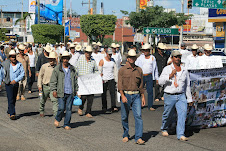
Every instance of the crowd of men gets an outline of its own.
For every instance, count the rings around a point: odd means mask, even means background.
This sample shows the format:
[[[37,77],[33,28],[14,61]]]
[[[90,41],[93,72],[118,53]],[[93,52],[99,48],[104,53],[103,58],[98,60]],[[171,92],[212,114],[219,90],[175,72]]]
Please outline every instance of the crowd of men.
[[[143,123],[141,113],[141,109],[145,104],[144,86],[146,86],[148,107],[149,111],[154,111],[153,101],[164,101],[164,112],[162,118],[162,136],[169,136],[167,131],[169,127],[175,108],[177,112],[177,139],[184,141],[189,140],[184,134],[187,109],[187,103],[192,104],[190,85],[190,81],[187,68],[195,65],[198,57],[206,57],[211,56],[212,46],[208,45],[204,45],[204,51],[194,44],[191,48],[191,51],[187,50],[184,44],[181,45],[181,49],[172,51],[170,56],[165,53],[166,49],[166,45],[162,43],[158,43],[156,51],[153,55],[151,53],[153,49],[150,44],[143,44],[138,55],[134,47],[128,50],[126,64],[122,67],[122,56],[120,50],[120,45],[112,43],[110,47],[106,45],[102,46],[100,42],[93,42],[92,45],[82,45],[74,41],[74,43],[69,43],[65,46],[61,43],[53,45],[47,43],[45,46],[32,44],[17,43],[15,49],[12,44],[1,44],[0,49],[0,90],[4,80],[8,101],[8,114],[11,121],[16,119],[15,103],[19,100],[26,101],[25,92],[26,85],[28,85],[28,93],[32,93],[32,86],[35,81],[35,77],[37,77],[37,85],[40,97],[40,104],[39,109],[41,118],[45,116],[45,103],[49,97],[53,104],[53,114],[55,118],[54,125],[58,128],[65,112],[65,115],[63,127],[67,130],[71,129],[70,125],[72,105],[73,99],[77,94],[79,87],[77,80],[79,76],[91,74],[100,74],[103,80],[102,109],[103,113],[108,112],[107,107],[107,89],[110,93],[111,103],[111,108],[110,112],[117,112],[118,108],[116,105],[116,90],[121,94],[121,117],[123,129],[123,142],[129,142],[129,135],[128,116],[131,106],[135,120],[135,143],[140,144],[146,143],[142,140],[143,128]],[[92,108],[94,93],[87,95],[81,95],[82,105],[79,106],[78,113],[81,117],[85,113],[85,117],[92,118]],[[85,102],[87,102],[87,107],[85,112],[83,113]],[[155,90],[155,96],[153,93],[153,87]]]

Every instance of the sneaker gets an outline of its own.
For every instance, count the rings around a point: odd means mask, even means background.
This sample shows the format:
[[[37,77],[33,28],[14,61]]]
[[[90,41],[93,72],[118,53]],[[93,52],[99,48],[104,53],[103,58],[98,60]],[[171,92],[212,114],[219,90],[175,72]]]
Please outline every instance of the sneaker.
[[[86,117],[90,118],[94,117],[92,115],[88,113],[87,115],[86,113]]]
[[[162,136],[166,137],[169,136],[168,132],[166,131],[162,131]]]
[[[22,94],[21,99],[23,101],[27,100],[26,99]]]
[[[78,112],[79,116],[82,116],[83,114],[82,110],[80,109],[78,109]]]
[[[184,136],[181,136],[180,139],[182,141],[188,141],[188,138]]]
[[[129,141],[128,137],[125,137],[121,140],[125,143]]]
[[[20,96],[17,96],[16,99],[17,101],[20,100]]]
[[[58,128],[59,127],[59,123],[56,119],[54,122],[55,127]]]
[[[136,144],[140,145],[144,145],[145,143],[146,142],[141,139],[138,139],[136,143]]]

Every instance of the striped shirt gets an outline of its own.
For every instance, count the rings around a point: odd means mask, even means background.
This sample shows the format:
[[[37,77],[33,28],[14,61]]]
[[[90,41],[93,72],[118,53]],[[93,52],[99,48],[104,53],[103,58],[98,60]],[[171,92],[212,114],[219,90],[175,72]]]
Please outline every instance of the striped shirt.
[[[78,76],[89,74],[93,73],[97,73],[98,72],[98,68],[94,59],[92,57],[87,63],[86,57],[85,59],[85,55],[81,55],[78,60],[76,64],[75,68],[78,73]]]

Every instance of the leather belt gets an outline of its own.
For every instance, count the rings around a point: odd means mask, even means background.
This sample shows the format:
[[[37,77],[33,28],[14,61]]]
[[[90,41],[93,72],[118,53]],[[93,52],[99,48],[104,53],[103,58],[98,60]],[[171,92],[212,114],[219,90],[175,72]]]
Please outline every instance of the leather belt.
[[[139,94],[141,92],[137,91],[124,91],[124,93],[132,95],[130,94]]]
[[[168,95],[179,95],[184,93],[168,93],[164,92]]]
[[[152,73],[148,74],[143,74],[143,76],[153,75],[152,74]]]

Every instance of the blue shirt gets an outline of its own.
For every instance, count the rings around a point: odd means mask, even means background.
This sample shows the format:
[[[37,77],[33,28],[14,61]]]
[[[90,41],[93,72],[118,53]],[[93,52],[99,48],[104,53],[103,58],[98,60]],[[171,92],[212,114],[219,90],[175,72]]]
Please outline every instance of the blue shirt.
[[[10,81],[16,80],[14,81],[18,82],[21,81],[23,78],[25,74],[24,69],[21,63],[19,62],[17,62],[16,66],[17,66],[15,71],[14,72],[13,67],[11,63],[10,64]]]
[[[0,50],[0,55],[2,58],[4,62],[6,58],[6,56],[4,52],[3,51],[3,54]]]
[[[72,85],[71,76],[70,65],[68,68],[68,71],[64,70],[66,69],[62,67],[63,70],[65,74],[64,85],[64,93],[67,94],[72,94]]]

